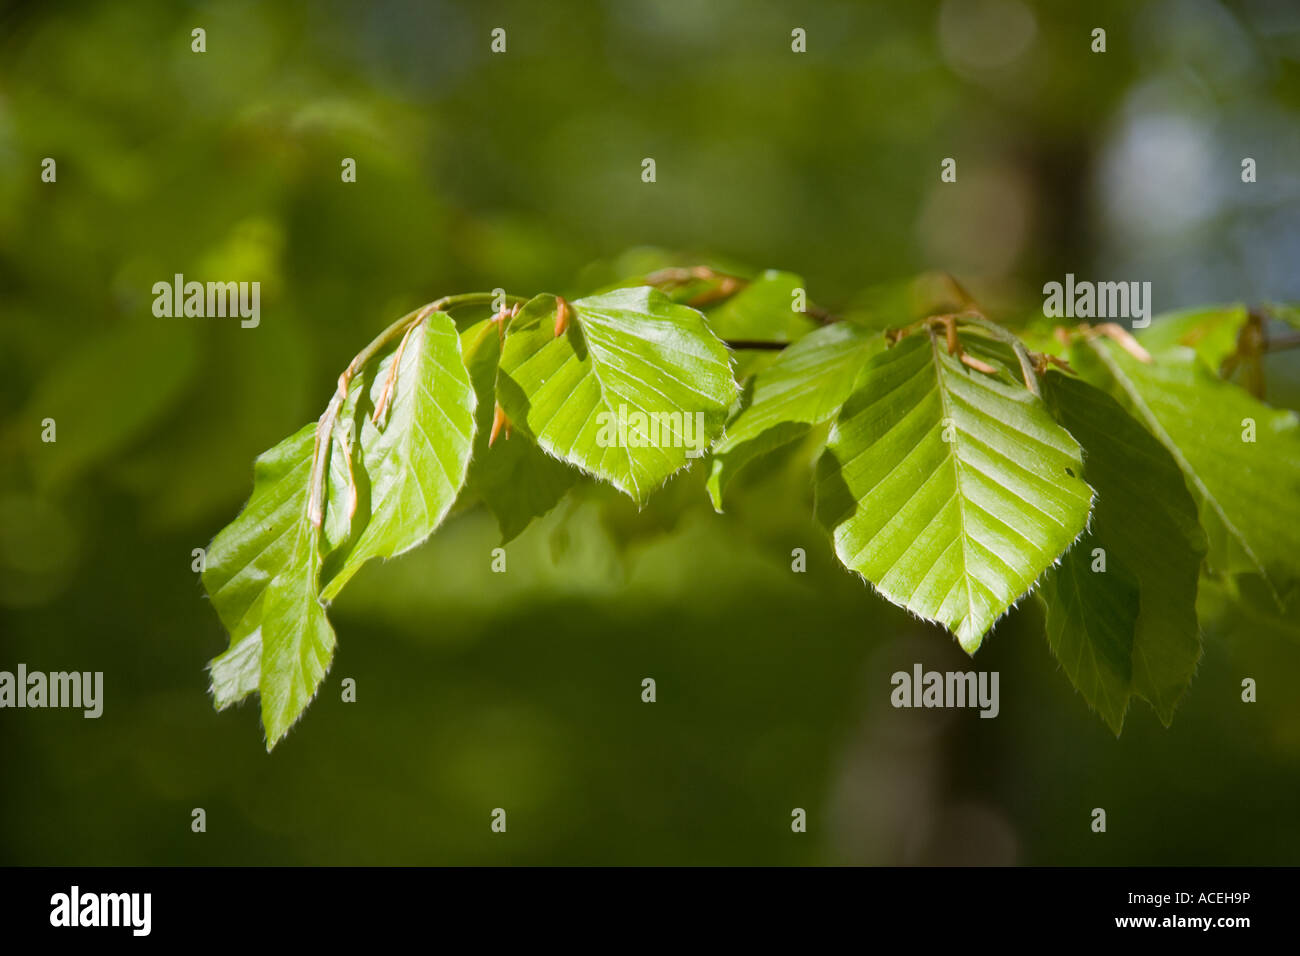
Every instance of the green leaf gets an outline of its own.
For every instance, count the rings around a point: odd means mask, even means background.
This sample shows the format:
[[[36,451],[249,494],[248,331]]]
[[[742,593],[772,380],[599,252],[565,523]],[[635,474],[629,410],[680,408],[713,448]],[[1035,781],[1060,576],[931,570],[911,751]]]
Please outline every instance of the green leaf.
[[[1141,362],[1110,341],[1096,337],[1075,347],[1071,362],[1081,375],[1109,392],[1167,448],[1182,470],[1188,487],[1197,500],[1202,524],[1209,536],[1209,562],[1214,571],[1226,573],[1249,572],[1262,575],[1280,607],[1284,593],[1300,578],[1300,421],[1294,413],[1272,408],[1210,372],[1191,349],[1177,347],[1155,354],[1150,364]],[[1254,442],[1249,439],[1253,422]]]
[[[500,434],[495,442],[490,444],[495,405],[496,383],[501,344],[496,323],[486,319],[462,332],[462,349],[478,398],[476,413],[477,429],[466,487],[483,501],[496,518],[504,543],[516,537],[536,518],[543,516],[555,506],[581,476],[577,470],[543,452],[525,435]]]
[[[567,332],[555,336],[556,300],[549,296],[537,296],[511,323],[500,363],[497,397],[512,425],[531,437],[544,451],[614,485],[640,503],[664,480],[688,462],[687,451],[703,450],[718,434],[737,393],[727,351],[694,309],[675,304],[658,290],[642,287],[617,290],[571,302]]]
[[[317,529],[304,516],[296,526],[289,563],[267,589],[261,624],[262,640],[260,690],[262,718],[268,751],[281,739],[310,703],[329,667],[335,647],[335,637],[320,598],[318,583],[320,564]]]
[[[215,537],[206,552],[203,585],[232,639],[228,650],[209,663],[215,709],[222,710],[258,689],[260,679],[262,599],[267,586],[293,561],[293,532],[305,512],[317,424],[313,422],[258,457],[254,465],[254,492],[238,517]],[[349,440],[338,425],[331,453],[321,550],[327,554],[349,535],[352,525],[349,515],[354,471],[348,464]],[[369,380],[365,369],[354,377],[339,420],[346,421],[365,412],[358,407]]]
[[[1234,305],[1192,308],[1156,317],[1148,328],[1139,332],[1136,336],[1145,349],[1152,353],[1176,346],[1191,347],[1212,370],[1218,371],[1225,360],[1236,351],[1238,336],[1248,317],[1248,309],[1243,305]]]
[[[330,662],[335,640],[323,606],[370,557],[395,555],[419,543],[438,525],[463,484],[474,433],[474,397],[451,318],[436,311],[412,326],[402,342],[372,365],[356,371],[332,432],[322,529],[315,529],[307,514],[317,424],[307,426],[256,459],[253,494],[237,519],[219,533],[208,550],[203,582],[232,639],[229,649],[210,663],[214,703],[219,711],[258,690],[269,748],[275,745],[309,703]],[[327,555],[331,572],[324,593],[321,589],[323,555]],[[391,391],[384,414],[372,420],[387,386]],[[396,378],[388,377],[396,361]]]
[[[1045,577],[1038,592],[1047,609],[1045,624],[1049,647],[1075,687],[1118,737],[1133,691],[1134,675],[1135,635],[1141,610],[1139,582],[1123,566],[1109,567],[1101,582],[1089,566],[1089,557],[1099,544],[1087,533]]]
[[[412,327],[396,350],[381,360],[371,379],[369,409],[379,409],[395,361],[398,365],[388,405],[377,424],[370,413],[362,417],[360,427],[360,473],[353,462],[357,498],[355,523],[359,529],[331,560],[321,597],[331,601],[362,565],[375,556],[396,557],[423,542],[439,526],[464,484],[473,447],[475,393],[460,353],[460,341],[451,317],[435,310]]]
[[[812,426],[833,418],[853,389],[854,383],[868,360],[886,346],[882,334],[839,322],[816,330],[785,350],[770,367],[756,376],[751,403],[728,424],[725,435],[714,448],[707,488],[716,510],[721,511],[724,490],[740,469],[756,457],[803,437]]]
[[[1129,700],[1134,693],[1150,702],[1164,724],[1170,724],[1177,703],[1192,680],[1202,650],[1195,610],[1199,570],[1206,550],[1205,536],[1198,523],[1196,507],[1172,454],[1108,394],[1071,375],[1053,371],[1041,378],[1045,400],[1056,418],[1083,447],[1084,478],[1097,494],[1087,533],[1046,576],[1038,593],[1046,605],[1046,626],[1050,647],[1072,682],[1116,734],[1121,731]]]
[[[972,654],[996,619],[1019,599],[1084,530],[1093,493],[1083,481],[1080,447],[1029,391],[968,368],[948,353],[932,331],[904,338],[898,345],[874,357],[864,371],[861,386],[843,407],[818,466],[817,509],[821,522],[831,531],[838,557],[849,568],[865,576],[887,598],[924,618],[943,623]]]
[[[214,708],[220,711],[258,691],[261,669],[261,626],[231,645],[228,650],[209,662],[210,680],[210,691],[214,698]]]
[[[295,541],[292,534],[306,510],[307,483],[311,468],[316,424],[307,425],[255,459],[253,494],[237,518],[219,533],[207,549],[202,581],[213,605],[231,637],[230,649],[209,663],[215,707],[220,711],[258,688],[260,670],[263,600],[267,587],[292,561]]]
[[[738,292],[713,307],[704,309],[709,326],[720,339],[778,342],[793,342],[817,328],[818,324],[801,311],[794,311],[796,290],[804,290],[803,278],[792,273],[766,270]]]

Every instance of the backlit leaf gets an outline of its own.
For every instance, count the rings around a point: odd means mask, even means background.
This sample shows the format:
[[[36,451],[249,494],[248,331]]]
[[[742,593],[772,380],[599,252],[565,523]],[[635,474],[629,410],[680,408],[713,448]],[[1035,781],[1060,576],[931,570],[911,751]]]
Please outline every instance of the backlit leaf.
[[[240,700],[257,689],[260,681],[262,608],[267,587],[288,566],[294,555],[294,532],[306,509],[306,499],[316,425],[311,423],[257,458],[254,468],[254,491],[239,517],[217,535],[208,548],[202,582],[215,609],[232,637],[230,648],[210,663],[211,688],[218,711]]]
[[[1158,352],[1174,346],[1183,346],[1193,349],[1211,370],[1218,371],[1225,360],[1236,351],[1238,336],[1248,317],[1248,310],[1243,304],[1194,308],[1157,316],[1150,326],[1136,334],[1140,342],[1149,352]]]
[[[796,291],[805,288],[802,278],[792,273],[766,270],[734,294],[713,307],[704,309],[709,326],[718,337],[727,340],[743,340],[777,342],[794,342],[818,327],[817,323],[803,312],[794,310]]]
[[[474,396],[451,318],[436,311],[414,324],[401,342],[354,375],[332,432],[321,529],[311,523],[307,507],[318,425],[310,424],[259,457],[255,465],[253,494],[237,519],[219,533],[207,551],[203,583],[232,639],[229,649],[209,664],[215,705],[220,710],[258,690],[269,748],[281,739],[313,696],[330,663],[336,639],[323,606],[370,557],[397,555],[422,541],[442,520],[464,482],[474,435]],[[331,569],[322,591],[324,562]]]
[[[962,365],[931,332],[909,336],[868,363],[860,386],[840,412],[817,470],[818,518],[831,531],[837,555],[846,566],[868,578],[885,597],[924,618],[944,623],[968,652],[974,653],[992,625],[1084,531],[1093,493],[1083,481],[1080,447],[1029,391]]]
[[[396,350],[381,361],[371,378],[369,408],[380,409],[394,363],[400,359],[387,408],[376,422],[372,413],[363,417],[360,426],[360,466],[356,518],[360,528],[333,568],[321,595],[330,601],[365,562],[375,556],[394,557],[422,543],[441,523],[464,484],[473,445],[475,393],[461,358],[459,338],[450,316],[434,311],[414,326]]]
[[[266,590],[261,625],[262,641],[260,691],[262,717],[268,751],[284,736],[313,698],[331,663],[335,645],[335,636],[321,601],[318,584],[320,565],[316,528],[304,517],[294,529],[290,561]]]
[[[501,343],[496,322],[485,320],[462,332],[464,360],[470,372],[478,398],[476,413],[477,427],[473,455],[466,484],[467,490],[477,495],[496,517],[504,543],[512,540],[534,520],[551,510],[581,476],[577,470],[541,451],[526,435],[502,431],[495,442],[490,442],[495,410],[495,391]]]
[[[727,350],[709,330],[699,312],[673,302],[657,290],[641,287],[621,289],[572,302],[566,331],[556,336],[556,300],[549,296],[537,297],[511,324],[500,363],[497,398],[513,426],[527,433],[544,451],[610,483],[639,502],[688,461],[687,453],[703,451],[719,433],[737,391]]]

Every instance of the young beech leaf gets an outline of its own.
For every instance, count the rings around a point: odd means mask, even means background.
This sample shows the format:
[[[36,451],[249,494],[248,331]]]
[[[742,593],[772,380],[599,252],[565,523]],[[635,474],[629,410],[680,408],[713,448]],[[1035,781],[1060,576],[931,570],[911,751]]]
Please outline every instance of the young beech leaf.
[[[254,491],[241,514],[215,537],[207,551],[203,584],[231,638],[231,648],[209,663],[215,707],[220,711],[258,689],[260,671],[262,599],[266,587],[293,560],[292,533],[305,511],[317,424],[309,424],[257,458],[254,468]],[[354,530],[349,512],[355,469],[346,458],[354,442],[344,424],[360,413],[357,402],[366,390],[367,375],[364,369],[354,377],[331,447],[329,478],[321,550],[328,554]]]
[[[1238,335],[1248,318],[1248,310],[1243,304],[1192,308],[1160,316],[1147,328],[1139,332],[1137,338],[1144,348],[1153,353],[1178,345],[1192,348],[1210,368],[1217,372],[1225,360],[1236,351]]]
[[[293,557],[295,540],[292,534],[305,511],[308,478],[311,468],[316,425],[311,423],[255,459],[253,494],[237,519],[219,533],[208,548],[202,581],[213,605],[232,638],[230,648],[209,664],[215,708],[222,710],[259,688],[263,602],[267,586],[289,565]]]
[[[253,631],[231,645],[228,650],[209,662],[210,690],[213,696],[215,709],[219,711],[258,691],[261,668],[261,635],[260,624]]]
[[[610,483],[641,503],[668,477],[688,462],[687,453],[706,447],[717,436],[737,393],[727,349],[709,330],[698,311],[675,303],[658,290],[643,287],[620,289],[568,303],[570,317],[564,334],[555,335],[556,299],[551,296],[536,297],[511,323],[501,357],[498,379],[498,400],[512,426],[530,436],[544,451]]]
[[[501,432],[492,440],[492,427],[496,409],[496,385],[502,338],[498,323],[488,318],[461,332],[463,357],[478,397],[476,413],[477,428],[466,488],[486,505],[496,518],[504,544],[520,534],[533,520],[549,512],[581,476],[577,470],[543,452],[525,435]]]
[[[381,360],[371,378],[369,412],[361,418],[359,453],[353,460],[357,496],[356,517],[360,530],[332,558],[322,597],[331,601],[362,565],[372,557],[394,557],[422,543],[441,523],[464,484],[473,445],[475,393],[460,353],[460,341],[451,317],[435,310],[413,326],[394,351]]]
[[[1073,684],[1116,734],[1121,731],[1130,695],[1135,693],[1150,702],[1164,724],[1170,724],[1177,703],[1190,683],[1202,650],[1195,609],[1200,566],[1206,550],[1205,536],[1197,520],[1196,506],[1172,455],[1108,394],[1075,377],[1053,370],[1041,378],[1044,398],[1055,417],[1084,448],[1084,478],[1097,494],[1087,533],[1044,578],[1038,594],[1046,606],[1046,628],[1050,647]]]
[[[326,673],[333,656],[335,637],[320,598],[319,585],[320,558],[318,539],[319,532],[304,515],[293,530],[290,562],[266,589],[261,625],[262,645],[259,689],[262,717],[268,752],[283,737],[309,704]]]
[[[1126,566],[1118,563],[1109,568],[1100,582],[1090,566],[1091,554],[1099,545],[1087,531],[1074,546],[1046,575],[1037,593],[1047,608],[1045,627],[1049,646],[1074,686],[1117,736],[1121,731],[1134,683],[1135,636],[1141,611],[1140,584]]]
[[[463,485],[474,434],[474,393],[461,358],[455,326],[446,314],[434,311],[412,325],[399,343],[354,374],[331,434],[322,525],[319,530],[310,522],[308,507],[317,425],[306,426],[256,460],[253,496],[233,523],[218,534],[208,551],[203,583],[231,636],[231,647],[210,664],[214,702],[219,710],[258,690],[269,748],[279,740],[306,707],[329,666],[335,639],[323,606],[370,557],[397,555],[422,541],[436,528]]]
[[[1183,472],[1188,487],[1198,502],[1201,520],[1209,539],[1209,564],[1215,572],[1261,574],[1280,608],[1286,591],[1300,579],[1300,421],[1293,412],[1274,409],[1213,374],[1190,348],[1176,347],[1154,354],[1152,363],[1142,363],[1108,340],[1095,338],[1075,346],[1070,363],[1086,379],[1107,390],[1166,447]]]
[[[350,383],[348,395],[341,408],[333,428],[320,548],[326,559],[322,567],[322,578],[328,577],[335,561],[342,558],[343,548],[364,526],[364,518],[357,517],[359,496],[369,483],[360,462],[359,443],[364,421],[373,410],[370,401],[370,382],[374,368],[364,368],[355,373]]]
[[[867,363],[858,388],[842,408],[817,469],[817,516],[831,532],[838,557],[849,568],[867,577],[886,598],[922,617],[945,624],[968,653],[974,652],[991,626],[1083,532],[1093,493],[1083,480],[1079,444],[1053,420],[1041,401],[1024,388],[969,368],[949,353],[942,338],[930,332],[911,335]]]
[[[866,362],[885,347],[884,335],[841,322],[818,329],[780,353],[775,362],[755,378],[752,402],[728,423],[725,436],[714,446],[708,490],[716,510],[721,511],[723,491],[739,470],[756,457],[803,437],[812,426],[828,420],[838,413]]]
[[[796,290],[805,288],[802,278],[792,273],[766,270],[733,295],[703,310],[709,327],[721,339],[779,342],[794,342],[817,328],[817,323],[803,312],[794,310]]]

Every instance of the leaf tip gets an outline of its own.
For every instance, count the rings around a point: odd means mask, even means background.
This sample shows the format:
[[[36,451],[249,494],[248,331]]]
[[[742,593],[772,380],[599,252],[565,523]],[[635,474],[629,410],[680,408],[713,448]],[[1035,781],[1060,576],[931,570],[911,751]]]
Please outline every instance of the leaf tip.
[[[961,648],[972,658],[982,644],[987,632],[978,629],[968,618],[961,623],[955,635]]]

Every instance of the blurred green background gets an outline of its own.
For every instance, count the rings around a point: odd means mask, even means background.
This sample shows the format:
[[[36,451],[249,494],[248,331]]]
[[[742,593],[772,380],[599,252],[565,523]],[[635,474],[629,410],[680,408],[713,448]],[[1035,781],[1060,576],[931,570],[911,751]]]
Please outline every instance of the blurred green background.
[[[969,667],[952,639],[887,605],[834,563],[797,461],[775,462],[743,481],[726,516],[710,511],[698,470],[676,480],[644,513],[588,488],[508,545],[508,573],[489,573],[496,526],[481,509],[457,516],[422,550],[363,572],[333,608],[340,649],[318,700],[272,757],[264,752],[255,706],[214,714],[203,667],[227,642],[190,562],[249,494],[252,457],[318,414],[348,358],[397,315],[440,294],[479,290],[582,292],[649,247],[799,272],[818,303],[845,309],[925,269],[951,270],[996,318],[1038,309],[1041,284],[1064,276],[1152,280],[1157,311],[1209,301],[1300,299],[1300,8],[1287,2],[786,2],[9,3],[0,19],[0,669],[103,670],[106,706],[99,721],[61,710],[0,712],[0,864],[262,863],[1300,863],[1300,646],[1285,636],[1209,617],[1202,668],[1170,730],[1138,701],[1117,741],[1074,691],[1049,652],[1034,600],[997,626],[974,666],[1001,672],[1001,716],[889,708],[894,669]],[[262,282],[262,322],[153,318],[151,285],[175,274]],[[1271,399],[1295,407],[1296,366],[1280,356],[1270,364]],[[1242,677],[1259,681],[1259,703],[1239,702]],[[808,549],[808,574],[790,573],[791,548]],[[958,159],[958,183],[939,183],[942,158]],[[1108,833],[1089,831],[1092,807],[1108,810]],[[1259,182],[1240,182],[1241,157],[1257,160]],[[808,833],[790,832],[793,807],[808,810]],[[642,678],[657,679],[658,703],[640,702]],[[57,444],[39,442],[43,418],[57,419]],[[494,807],[508,810],[508,833],[488,829]],[[489,52],[492,28],[507,30],[507,53]],[[1107,29],[1107,53],[1090,52],[1092,28]],[[57,159],[57,183],[40,182],[42,158]],[[356,158],[357,183],[341,183],[342,158]],[[193,807],[207,810],[207,833],[190,832]],[[792,28],[807,30],[807,53],[791,53]],[[657,183],[641,183],[642,158],[657,160]],[[191,53],[192,28],[205,28],[207,53]],[[345,677],[357,680],[357,703],[339,700]]]

